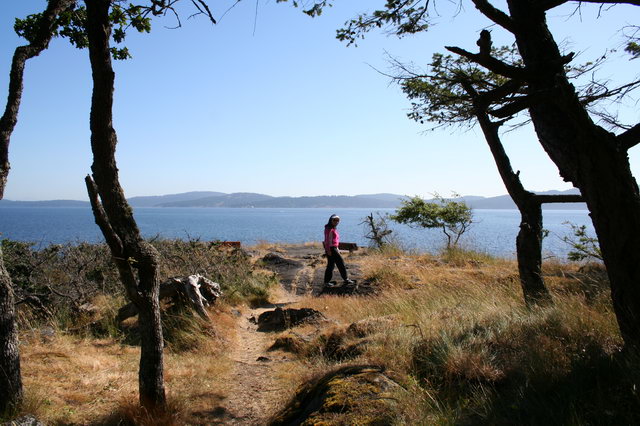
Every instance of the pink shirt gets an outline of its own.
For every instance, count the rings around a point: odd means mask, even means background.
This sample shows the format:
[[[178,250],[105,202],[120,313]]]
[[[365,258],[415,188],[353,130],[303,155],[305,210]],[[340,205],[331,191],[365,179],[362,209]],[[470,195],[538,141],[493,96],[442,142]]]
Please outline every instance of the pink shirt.
[[[339,234],[336,228],[326,227],[324,231],[324,246],[326,251],[329,252],[331,249],[331,247],[339,247]]]

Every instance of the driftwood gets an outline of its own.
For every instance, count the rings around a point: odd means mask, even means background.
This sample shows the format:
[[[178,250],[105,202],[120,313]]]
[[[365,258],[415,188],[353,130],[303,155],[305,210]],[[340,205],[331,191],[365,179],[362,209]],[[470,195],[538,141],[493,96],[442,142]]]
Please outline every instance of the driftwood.
[[[202,318],[210,319],[205,307],[214,302],[222,293],[220,285],[198,274],[180,278],[171,278],[160,284],[160,290],[159,299],[171,298],[175,300],[186,301]],[[138,310],[134,303],[129,303],[119,309],[117,317],[118,323],[138,314]]]

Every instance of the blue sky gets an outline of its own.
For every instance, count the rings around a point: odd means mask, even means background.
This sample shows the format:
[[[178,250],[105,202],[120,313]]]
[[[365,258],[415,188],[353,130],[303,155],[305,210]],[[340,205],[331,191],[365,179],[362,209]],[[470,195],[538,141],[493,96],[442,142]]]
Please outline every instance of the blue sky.
[[[156,195],[201,190],[228,192],[257,192],[272,195],[349,195],[384,192],[427,196],[432,193],[494,196],[506,193],[480,130],[441,129],[425,132],[429,126],[416,124],[405,117],[410,104],[399,89],[372,68],[389,71],[386,54],[423,66],[446,45],[457,45],[474,51],[478,32],[488,24],[469,5],[456,17],[448,4],[439,5],[440,16],[430,32],[401,40],[374,32],[356,47],[347,47],[335,39],[335,30],[348,19],[383,4],[384,0],[339,0],[319,18],[311,19],[290,5],[259,0],[257,18],[255,1],[242,1],[214,26],[203,18],[186,19],[190,12],[185,4],[182,29],[166,29],[175,22],[170,18],[156,20],[151,34],[129,34],[126,43],[134,57],[130,60],[116,63],[115,125],[119,140],[117,155],[121,181],[127,196]],[[10,145],[11,172],[4,198],[13,200],[86,199],[83,177],[90,172],[91,159],[88,124],[91,84],[87,52],[70,47],[66,40],[55,39],[47,51],[27,63],[24,94],[18,124]],[[622,25],[640,22],[639,7],[619,6],[603,11],[596,21],[597,8],[586,5],[579,14],[569,15],[575,6],[552,11],[549,16],[554,35],[586,59],[601,54],[605,46],[620,46]],[[568,189],[528,128],[504,136],[506,147],[526,187],[533,190]],[[44,10],[44,0],[0,1],[0,90],[6,92],[11,54],[21,42],[13,32],[13,18]],[[638,61],[631,62],[618,51],[601,76],[622,81],[636,74]],[[234,1],[210,1],[214,15],[219,18]],[[622,116],[638,122],[638,105],[628,101]],[[630,153],[634,175],[640,173],[640,162],[635,147]],[[499,44],[501,31],[491,27],[495,44]]]

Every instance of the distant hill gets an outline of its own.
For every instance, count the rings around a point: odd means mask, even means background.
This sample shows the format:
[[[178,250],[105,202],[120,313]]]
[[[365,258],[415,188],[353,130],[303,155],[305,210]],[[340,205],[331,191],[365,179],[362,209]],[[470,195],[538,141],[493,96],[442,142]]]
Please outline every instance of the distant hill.
[[[2,199],[4,200],[0,200],[0,206],[3,207],[80,207],[89,208],[90,206],[89,202],[74,200],[60,200],[38,201],[16,201],[6,200]]]
[[[253,207],[255,203],[275,198],[270,196],[256,193],[233,193],[231,194],[222,194],[189,200],[164,203],[160,203],[155,207]]]
[[[183,193],[163,195],[159,196],[142,196],[132,197],[128,199],[128,201],[132,207],[155,207],[161,204],[194,200],[206,197],[210,197],[223,195],[227,195],[221,192],[205,191],[195,191]]]
[[[257,207],[270,208],[386,208],[394,208],[399,205],[399,201],[403,196],[390,194],[370,195],[346,196],[314,196],[292,197],[274,197],[261,194],[249,193],[236,193],[185,201],[159,204],[158,207],[225,207],[248,208]]]
[[[196,191],[191,192],[158,196],[149,196],[133,197],[127,200],[134,207],[188,207],[267,208],[397,208],[406,196],[386,193],[346,196],[342,195],[328,196],[278,197],[254,193],[235,193],[229,194],[210,191]],[[460,197],[474,209],[516,209],[515,205],[508,195],[492,197],[470,196]],[[18,201],[0,200],[0,206],[5,207],[89,207],[89,202],[70,200],[34,201]],[[585,203],[544,204],[543,209],[572,210],[582,210],[587,209]],[[537,192],[544,195],[561,194],[579,194],[577,188],[565,191],[555,191]]]

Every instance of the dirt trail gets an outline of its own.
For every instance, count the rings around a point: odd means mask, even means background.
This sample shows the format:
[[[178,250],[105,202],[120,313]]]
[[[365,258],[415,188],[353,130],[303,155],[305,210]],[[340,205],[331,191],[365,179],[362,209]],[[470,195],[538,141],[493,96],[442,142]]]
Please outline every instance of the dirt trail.
[[[270,305],[243,311],[238,319],[236,339],[230,350],[229,356],[233,363],[233,367],[225,379],[228,384],[226,397],[217,411],[219,421],[213,424],[238,425],[264,425],[276,407],[280,406],[289,391],[282,382],[278,382],[278,369],[283,367],[282,363],[292,362],[292,358],[280,352],[276,355],[267,352],[267,348],[275,341],[273,333],[257,332],[257,325],[249,319],[258,318],[263,312],[295,303],[303,297],[316,293],[322,286],[322,274],[324,270],[324,263],[318,254],[318,249],[314,247],[290,247],[282,256],[288,260],[295,260],[295,265],[280,264],[278,270],[281,287],[274,295],[276,302]]]
[[[279,307],[283,307],[298,300],[298,296],[282,290],[278,296],[277,303],[267,306],[244,311],[238,321],[237,339],[232,347],[229,356],[234,364],[227,378],[228,382],[228,396],[222,403],[222,418],[219,424],[232,425],[265,425],[275,406],[282,402],[283,395],[287,394],[287,389],[282,388],[282,383],[278,383],[275,370],[285,362],[291,362],[290,358],[283,358],[282,354],[275,357],[266,350],[273,342],[273,333],[257,332],[257,325],[250,321],[250,317],[257,318],[261,313]]]

